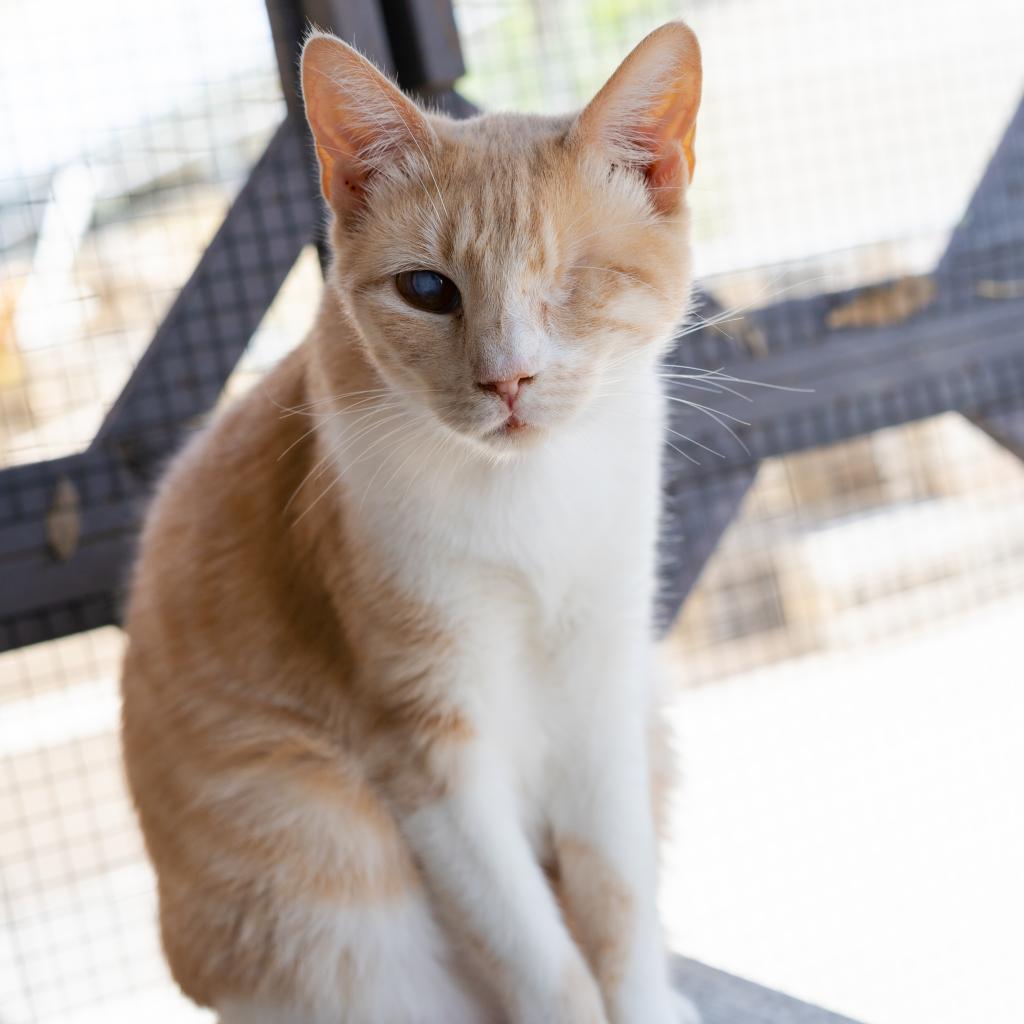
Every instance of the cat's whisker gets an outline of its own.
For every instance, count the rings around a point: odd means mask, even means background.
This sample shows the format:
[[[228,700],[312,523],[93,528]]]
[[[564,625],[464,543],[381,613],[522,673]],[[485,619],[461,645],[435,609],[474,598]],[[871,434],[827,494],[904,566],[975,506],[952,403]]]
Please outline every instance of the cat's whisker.
[[[742,384],[767,389],[795,393],[811,394],[815,393],[815,389],[802,387],[781,385],[750,379],[739,378],[731,376],[726,376],[721,379],[726,379],[733,383]]]
[[[315,507],[326,495],[331,490],[341,481],[342,477],[340,473],[335,473],[327,487],[322,490],[317,496],[296,518],[291,524],[291,528],[297,526]]]
[[[725,381],[732,383],[788,392],[813,394],[815,389],[769,383],[752,379],[740,378],[724,372],[724,367],[714,371],[700,371],[709,379]],[[698,369],[698,368],[672,364],[661,364],[668,368],[691,369]]]
[[[812,284],[828,280],[829,275],[818,275],[803,279],[781,288],[774,288],[775,281],[785,272],[780,270],[760,287],[751,300],[723,310],[710,317],[702,317],[691,308],[683,317],[684,321],[692,317],[697,319],[697,323],[685,326],[676,336],[678,340],[705,328],[713,329],[733,340],[732,335],[720,329],[722,324],[742,321],[749,312],[754,311],[768,299],[774,300],[790,291]],[[691,307],[699,300],[696,292],[691,296],[690,303]]]
[[[703,317],[698,314],[691,312],[687,314],[685,318],[694,317],[697,322],[684,326],[676,335],[676,340],[684,338],[698,331],[708,329],[715,329],[725,336],[732,339],[731,335],[721,329],[721,325],[736,322],[742,322],[745,318],[745,313],[739,309],[732,309],[723,311],[710,317]]]
[[[389,478],[384,483],[381,488],[382,493],[386,493],[396,478],[401,472],[412,458],[421,450],[433,435],[428,432],[425,437],[414,447],[398,465]]]
[[[396,441],[388,450],[379,457],[378,465],[365,486],[358,508],[357,515],[361,515],[368,496],[377,478],[387,464],[393,453],[398,449],[400,441]],[[375,448],[392,436],[402,430],[414,430],[420,426],[421,417],[414,417],[412,421],[407,421],[394,430],[385,435],[367,450],[361,458],[368,456]],[[349,468],[358,464],[361,459],[357,459]]]
[[[695,465],[701,466],[701,462],[697,459],[684,451],[667,439],[664,439],[666,444],[680,455]]]
[[[751,398],[723,384],[709,383],[697,383],[693,380],[678,376],[659,374],[657,376],[668,384],[719,395],[725,393],[730,393],[746,401],[753,401]]]
[[[343,433],[341,437],[317,462],[296,487],[282,511],[287,512],[302,488],[309,482],[314,481],[320,477],[325,467],[334,459],[340,459],[349,446],[357,441],[368,432],[385,422],[390,422],[402,412],[387,417],[382,421],[372,421],[350,437],[347,433]],[[375,413],[379,413],[387,410],[374,409],[360,417],[359,421]]]
[[[377,388],[329,396],[314,400],[291,407],[277,406],[285,412],[299,414],[306,412],[310,409],[318,406],[357,397],[368,397],[384,395],[392,392],[392,388]]]
[[[685,364],[680,364],[660,363],[660,367],[690,371],[695,376],[714,376],[724,373],[724,367],[720,367],[714,370]]]
[[[393,402],[381,404],[382,399],[377,399],[375,404],[371,401],[360,403],[352,407],[344,407],[325,414],[317,413],[309,414],[313,416],[321,416],[322,418],[290,444],[278,457],[278,462],[282,459],[299,444],[319,429],[345,413],[365,410],[367,404],[373,405],[365,414],[392,408],[399,406],[401,402]],[[365,417],[360,416],[356,422]]]
[[[412,492],[414,485],[423,473],[426,466],[432,462],[436,454],[444,449],[450,439],[446,433],[442,432],[439,438],[429,450],[414,471],[409,480],[403,500],[407,501]],[[426,444],[426,440],[421,443],[421,447]],[[422,450],[418,447],[417,451]]]
[[[318,413],[308,411],[314,407],[338,402],[361,395],[366,396],[353,406],[346,406],[340,411],[350,411],[374,398],[383,399],[389,397],[399,398],[399,393],[393,388],[369,389],[364,392],[352,392],[347,394],[333,395],[322,398],[290,408],[286,412],[301,415],[318,415]],[[402,388],[402,395],[421,395],[437,393],[438,389],[429,388],[425,389],[410,389]]]
[[[337,462],[342,456],[358,439],[375,429],[400,417],[404,414],[399,413],[372,424],[368,427],[363,429],[357,437],[350,439],[348,444],[339,452],[335,449],[330,452],[320,461],[328,465],[333,462]],[[320,501],[328,493],[342,480],[342,473],[336,470],[327,486],[320,492],[314,500],[293,522],[292,527],[296,526]],[[384,440],[400,430],[404,424],[400,426],[372,444],[365,452],[350,465],[345,468],[350,469],[356,465]],[[295,495],[294,493],[289,501],[289,506]]]
[[[754,402],[751,398],[721,383],[713,382],[697,384],[685,375],[678,375],[656,374],[655,376],[670,385],[684,387],[716,395],[730,393],[749,402]],[[603,378],[601,382],[604,385],[624,384],[630,382],[625,378]]]
[[[731,420],[743,426],[750,426],[749,422],[731,414],[711,409],[706,406],[687,400],[670,396],[666,396],[670,401],[674,401],[698,410],[711,418],[729,433],[746,454],[750,454],[747,445],[726,420]]]
[[[701,442],[670,427],[665,428],[670,433],[721,459],[726,459],[725,455],[717,450],[712,448],[706,444]]]
[[[571,237],[572,229],[576,227],[586,216],[592,212],[588,206],[584,205],[579,214],[570,222],[561,229],[563,237]]]
[[[712,419],[728,433],[747,454],[749,454],[749,448],[727,421],[730,420],[742,426],[751,427],[750,422],[734,415],[720,410],[715,410],[698,402],[669,395],[664,395],[665,399],[694,409],[703,413]],[[653,397],[651,393],[637,392],[605,392],[603,397],[625,396],[640,397]],[[692,442],[700,446],[700,442]]]
[[[701,442],[665,425],[664,429],[669,433],[693,445],[721,458],[726,458],[723,454]],[[694,465],[700,466],[701,462],[696,458],[680,448],[667,438],[662,438],[663,442]],[[634,419],[642,418],[625,410],[612,410],[612,415],[629,416]]]
[[[377,429],[393,422],[407,417],[409,413],[407,409],[399,408],[399,410],[381,419],[370,422],[350,438],[343,438],[344,443],[339,448],[335,448],[332,455],[333,461],[339,461],[357,445],[359,441],[371,434]],[[358,464],[358,460],[350,465]]]
[[[677,396],[665,395],[668,400],[696,409],[709,415],[717,415],[743,426],[747,427],[751,426],[750,422],[743,419],[730,413],[714,409],[692,400],[681,398]]]

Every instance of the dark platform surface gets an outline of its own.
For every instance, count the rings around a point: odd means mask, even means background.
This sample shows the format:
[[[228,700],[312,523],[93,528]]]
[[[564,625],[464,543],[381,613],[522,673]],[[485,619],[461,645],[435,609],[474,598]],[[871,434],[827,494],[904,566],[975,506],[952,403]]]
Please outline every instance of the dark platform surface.
[[[677,957],[673,961],[673,975],[679,989],[699,1007],[704,1024],[857,1024],[850,1019],[827,1011],[689,959]]]

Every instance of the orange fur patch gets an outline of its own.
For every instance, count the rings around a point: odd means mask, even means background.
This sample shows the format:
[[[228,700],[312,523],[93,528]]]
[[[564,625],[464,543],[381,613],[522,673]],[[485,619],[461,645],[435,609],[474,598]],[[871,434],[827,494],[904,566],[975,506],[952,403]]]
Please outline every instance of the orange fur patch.
[[[634,910],[634,898],[630,889],[592,846],[572,837],[562,836],[555,839],[556,866],[554,870],[554,884],[568,925],[607,999],[617,990],[624,976],[631,947]]]

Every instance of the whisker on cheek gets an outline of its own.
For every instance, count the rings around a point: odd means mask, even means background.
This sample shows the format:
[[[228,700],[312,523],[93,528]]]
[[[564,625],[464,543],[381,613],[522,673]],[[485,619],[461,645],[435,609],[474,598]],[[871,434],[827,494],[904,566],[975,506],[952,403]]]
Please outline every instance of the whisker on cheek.
[[[399,412],[383,419],[371,422],[351,436],[344,432],[341,437],[313,467],[296,487],[282,511],[287,512],[304,486],[310,482],[315,482],[323,473],[332,460],[340,459],[347,450],[362,437],[377,427],[392,421],[403,414]],[[386,409],[375,409],[358,419],[363,419],[367,416],[386,411]]]
[[[382,486],[381,491],[386,493],[390,486],[405,467],[424,447],[433,435],[428,432],[425,437],[414,447],[398,465]],[[420,417],[421,421],[427,417]],[[444,433],[440,436],[444,437]]]
[[[386,466],[392,455],[398,448],[403,439],[399,438],[380,458],[378,466],[366,484],[358,509],[358,514],[360,514],[377,478]],[[416,430],[422,421],[423,417],[418,415],[412,421],[401,425],[380,440],[385,441],[396,433],[403,430],[407,432]],[[368,455],[373,449],[373,445],[364,455]]]
[[[326,414],[318,413],[308,414],[312,416],[321,416],[320,420],[291,443],[278,457],[278,462],[304,440],[323,426],[329,423],[344,413],[358,411],[369,406],[373,406],[366,414],[396,407],[401,403],[394,402],[379,404],[383,400],[368,400],[351,407],[342,408]]]
[[[722,369],[714,371],[703,371],[709,379],[750,386],[794,393],[801,393],[812,394],[815,389],[769,383],[752,379],[741,378],[725,373]],[[678,369],[689,369],[691,368],[679,365]],[[663,364],[671,368],[673,364]]]
[[[605,392],[602,397],[646,397],[655,398],[660,397],[687,406],[705,414],[725,430],[749,456],[749,449],[743,440],[730,425],[726,420],[731,420],[743,426],[750,426],[749,422],[719,410],[715,410],[702,404],[672,396],[649,392]],[[666,430],[715,455],[724,458],[723,454],[698,441],[667,426]]]
[[[721,458],[726,458],[720,452],[684,434],[666,426],[666,431],[682,440]],[[694,465],[701,466],[700,460],[680,448],[667,438],[663,438],[663,443]],[[642,419],[638,415],[630,413],[624,410],[612,410],[609,414],[626,417],[635,420]]]
[[[350,398],[361,396],[371,396],[363,400],[368,401],[374,396],[384,397],[402,394],[425,394],[436,393],[438,389],[413,389],[403,388],[399,390],[393,387],[384,387],[373,389],[332,395],[292,407],[284,407],[275,402],[273,403],[286,414],[308,414],[308,410],[321,405],[343,401]],[[355,406],[348,406],[347,409],[351,409]]]

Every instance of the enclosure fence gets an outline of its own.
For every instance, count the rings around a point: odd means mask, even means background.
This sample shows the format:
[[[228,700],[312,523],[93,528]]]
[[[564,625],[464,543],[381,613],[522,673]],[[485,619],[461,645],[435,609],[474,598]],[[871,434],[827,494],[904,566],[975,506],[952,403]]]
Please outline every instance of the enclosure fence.
[[[27,1],[1,11],[0,120],[9,143],[0,159],[0,646],[1,834],[4,931],[0,932],[0,1018],[7,1023],[106,1020],[139,1005],[184,1020],[156,951],[151,878],[121,782],[116,736],[119,603],[145,502],[166,460],[219,402],[242,390],[300,340],[320,296],[324,214],[297,94],[297,52],[309,23],[332,27],[427,102],[457,117],[496,107],[555,111],[582,103],[641,35],[669,17],[687,16],[704,42],[708,78],[693,193],[700,288],[694,312],[665,362],[681,376],[670,392],[660,617],[687,684],[704,684],[814,652],[847,651],[1017,598],[1024,584],[1024,290],[1024,14],[985,0],[966,24],[955,5],[862,3],[855,17],[839,2],[532,0],[276,0],[190,1],[159,12],[114,4],[70,5],[35,35]],[[711,1021],[832,1019],[685,963],[689,984],[705,994]]]

